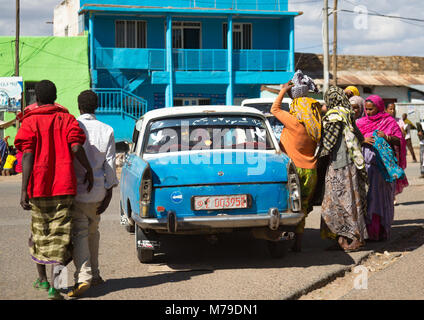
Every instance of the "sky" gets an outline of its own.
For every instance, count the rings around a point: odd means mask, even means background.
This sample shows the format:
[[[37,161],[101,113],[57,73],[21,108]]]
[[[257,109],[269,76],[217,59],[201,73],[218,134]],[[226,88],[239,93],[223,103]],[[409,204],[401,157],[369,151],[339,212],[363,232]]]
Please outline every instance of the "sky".
[[[393,55],[424,56],[424,22],[414,21],[405,21],[389,18],[355,14],[338,11],[338,54],[369,55]],[[323,0],[289,0],[289,11],[304,11],[303,15],[295,19],[295,26],[296,52],[322,53],[322,14]],[[21,36],[47,36],[53,34],[53,25],[45,22],[53,22],[53,9],[63,0],[21,0]],[[404,0],[400,6],[399,1],[389,0],[338,0],[338,9],[345,10],[365,9],[370,13],[377,13],[387,15],[423,19],[424,1],[420,0]],[[15,0],[0,0],[0,36],[15,36]],[[332,14],[329,18],[329,30],[331,43],[333,38],[333,18]],[[334,0],[329,0],[330,12]]]

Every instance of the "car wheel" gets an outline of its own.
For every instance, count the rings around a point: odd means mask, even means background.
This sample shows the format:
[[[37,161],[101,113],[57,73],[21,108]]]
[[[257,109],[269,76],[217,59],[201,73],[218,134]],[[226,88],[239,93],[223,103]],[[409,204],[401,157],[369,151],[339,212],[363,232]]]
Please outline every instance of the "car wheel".
[[[281,241],[267,241],[267,246],[271,257],[275,259],[280,259],[287,255],[291,241],[283,240],[279,240]]]
[[[121,218],[120,216],[121,225],[123,225],[127,231],[127,232],[132,233],[136,232],[135,231],[135,227],[134,224],[131,224],[130,219],[127,217],[122,208],[122,205],[120,205],[120,212]]]
[[[137,255],[138,258],[141,263],[149,263],[153,261],[154,255],[154,248],[144,248],[141,246],[141,242],[151,240],[146,235],[144,231],[137,225],[135,227],[135,236]]]
[[[126,225],[125,224],[125,229],[128,231],[126,232],[133,233],[135,232],[135,226],[130,224],[128,221]]]

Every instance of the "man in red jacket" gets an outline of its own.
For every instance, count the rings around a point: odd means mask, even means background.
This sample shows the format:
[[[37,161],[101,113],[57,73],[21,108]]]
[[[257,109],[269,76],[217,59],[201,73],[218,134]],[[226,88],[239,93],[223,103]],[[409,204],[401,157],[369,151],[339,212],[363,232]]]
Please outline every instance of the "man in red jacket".
[[[75,117],[70,114],[67,109],[55,103],[56,97],[56,87],[51,81],[43,80],[36,85],[35,90],[37,102],[37,107],[25,111],[20,128],[15,139],[15,147],[23,153],[22,163],[23,167],[22,179],[21,204],[24,210],[32,210],[31,237],[29,242],[31,257],[36,262],[39,278],[34,282],[33,286],[38,289],[47,290],[49,299],[64,299],[55,287],[59,269],[71,261],[71,218],[70,211],[76,191],[76,179],[73,164],[73,156],[79,160],[86,172],[87,189],[91,190],[93,183],[93,172],[82,146],[86,138]],[[52,286],[47,280],[46,265],[52,265]]]

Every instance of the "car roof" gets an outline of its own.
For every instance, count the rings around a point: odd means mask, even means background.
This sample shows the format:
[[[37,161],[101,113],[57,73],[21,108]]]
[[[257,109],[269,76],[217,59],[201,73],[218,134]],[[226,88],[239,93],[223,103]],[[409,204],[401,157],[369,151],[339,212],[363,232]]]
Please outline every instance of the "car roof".
[[[157,109],[148,112],[143,115],[143,119],[147,120],[164,117],[170,116],[181,115],[191,115],[212,114],[217,113],[221,114],[225,113],[232,114],[249,114],[263,117],[263,113],[255,108],[249,107],[234,106],[218,105],[209,105],[205,106],[193,106],[173,107],[169,107]]]
[[[270,98],[258,98],[246,99],[242,101],[242,105],[256,103],[272,103],[274,102],[276,98],[268,97]],[[288,98],[283,98],[283,103],[291,103],[292,99]]]
[[[259,103],[272,103],[275,101],[276,97],[269,97],[265,98],[258,98],[246,99],[242,101],[242,105],[248,104]],[[281,101],[284,103],[288,103],[290,104],[292,100],[291,98],[286,97]],[[325,104],[325,101],[321,99],[319,99],[313,98],[317,101],[322,105]]]

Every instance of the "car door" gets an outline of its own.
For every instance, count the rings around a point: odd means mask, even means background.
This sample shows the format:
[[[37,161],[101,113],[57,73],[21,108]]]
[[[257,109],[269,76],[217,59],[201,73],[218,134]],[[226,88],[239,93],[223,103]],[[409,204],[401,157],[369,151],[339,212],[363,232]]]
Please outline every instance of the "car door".
[[[138,213],[139,188],[143,171],[147,164],[140,157],[137,153],[139,143],[143,140],[140,133],[142,120],[138,120],[134,129],[132,141],[133,143],[130,151],[126,154],[121,176],[121,199],[123,208],[128,217],[130,217],[134,211]]]

